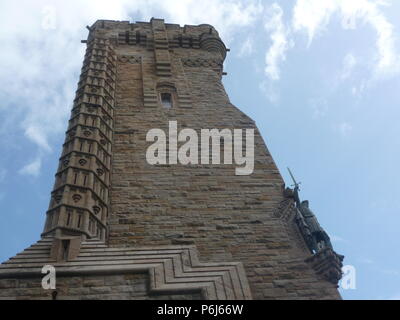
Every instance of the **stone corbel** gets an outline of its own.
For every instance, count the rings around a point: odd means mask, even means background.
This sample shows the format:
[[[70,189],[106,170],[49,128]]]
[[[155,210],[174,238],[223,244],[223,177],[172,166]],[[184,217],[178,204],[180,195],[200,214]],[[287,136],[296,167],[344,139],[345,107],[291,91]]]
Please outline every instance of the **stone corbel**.
[[[309,264],[315,271],[319,275],[324,279],[336,285],[337,285],[342,276],[342,268],[343,264],[342,263],[344,256],[337,253],[331,249],[327,247],[316,253],[305,260],[305,262]]]

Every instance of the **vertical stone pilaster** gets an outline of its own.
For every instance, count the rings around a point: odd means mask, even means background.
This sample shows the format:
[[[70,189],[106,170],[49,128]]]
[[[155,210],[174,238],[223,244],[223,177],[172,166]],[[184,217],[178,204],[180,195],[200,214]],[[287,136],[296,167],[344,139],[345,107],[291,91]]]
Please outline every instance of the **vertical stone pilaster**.
[[[108,39],[95,36],[88,41],[86,53],[69,123],[52,193],[46,220],[43,236],[52,234],[58,237],[79,236],[89,239],[93,238],[104,241],[107,233],[107,220],[109,208],[109,202],[108,198],[110,183],[112,147],[114,104],[115,83],[116,75],[116,56]]]
[[[150,23],[152,28],[153,36],[154,49],[156,68],[156,74],[161,77],[171,77],[171,60],[169,52],[169,44],[165,26],[163,19],[158,19],[152,18]]]

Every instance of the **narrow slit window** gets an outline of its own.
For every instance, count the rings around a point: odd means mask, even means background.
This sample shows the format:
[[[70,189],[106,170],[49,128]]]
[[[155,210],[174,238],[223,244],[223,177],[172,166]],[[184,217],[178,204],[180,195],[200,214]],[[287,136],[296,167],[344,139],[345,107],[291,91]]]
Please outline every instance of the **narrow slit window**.
[[[162,106],[169,109],[170,108],[172,108],[172,97],[171,93],[161,93],[161,100]]]
[[[62,240],[62,259],[65,261],[69,260],[68,259],[69,244],[69,240]]]

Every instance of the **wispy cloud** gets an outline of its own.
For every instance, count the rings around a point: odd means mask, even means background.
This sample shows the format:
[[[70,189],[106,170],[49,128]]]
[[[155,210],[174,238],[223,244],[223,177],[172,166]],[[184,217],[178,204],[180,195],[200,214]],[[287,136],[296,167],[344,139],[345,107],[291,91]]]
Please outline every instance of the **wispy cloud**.
[[[292,41],[288,37],[289,32],[285,25],[283,21],[283,10],[277,3],[273,3],[266,11],[265,25],[264,26],[266,31],[270,34],[270,38],[272,43],[266,54],[265,59],[266,65],[265,72],[268,77],[272,80],[279,80],[280,76],[280,71],[279,64],[286,59],[286,53],[288,49],[292,46]]]
[[[353,70],[357,63],[357,61],[355,57],[352,53],[349,53],[344,57],[343,62],[343,66],[342,71],[340,76],[341,80],[344,80],[350,77],[350,76],[353,71]]]
[[[329,21],[331,15],[337,8],[337,1],[333,0],[318,1],[310,0],[297,0],[293,10],[293,14],[292,23],[294,31],[300,31],[305,30],[308,35],[308,44],[309,46],[312,42],[316,33],[321,32],[325,28]]]
[[[244,42],[239,51],[238,54],[239,57],[246,57],[251,55],[254,51],[254,40],[250,37],[248,37]]]
[[[354,0],[350,1],[346,0],[327,0],[323,1],[317,0],[297,0],[293,13],[292,25],[295,31],[305,31],[308,35],[308,44],[310,45],[317,34],[322,34],[330,21],[332,16],[337,13],[341,18],[343,29],[356,29],[358,21],[369,24],[376,32],[376,39],[375,44],[377,51],[377,55],[375,61],[375,72],[379,75],[383,75],[397,73],[400,71],[400,60],[398,55],[395,50],[395,44],[394,27],[388,20],[381,10],[381,5],[387,5],[386,1]]]
[[[124,10],[132,11],[135,10],[145,19],[150,19],[156,12],[168,22],[183,24],[196,24],[207,23],[213,25],[218,31],[225,43],[229,44],[234,38],[236,33],[244,30],[241,28],[252,26],[259,17],[263,11],[263,6],[260,1],[256,0],[245,1],[235,0],[222,0],[218,1],[212,0],[205,0],[201,1],[195,0],[164,0],[166,1],[151,0],[137,1],[134,6],[130,0],[124,0]]]
[[[309,103],[312,109],[312,118],[315,119],[319,119],[325,116],[327,112],[328,108],[328,104],[326,98],[313,98],[315,99],[310,99],[310,101]]]
[[[36,177],[39,175],[41,167],[41,164],[42,162],[40,157],[37,157],[35,160],[26,165],[21,169],[19,171],[20,174],[25,175],[30,175]]]
[[[367,80],[363,79],[359,84],[355,85],[351,88],[351,92],[354,96],[358,97],[362,96],[362,95],[369,84]]]
[[[280,71],[282,62],[286,59],[287,52],[294,46],[294,34],[302,32],[306,32],[308,36],[308,44],[309,48],[315,37],[323,34],[333,17],[340,17],[343,29],[357,29],[357,23],[368,24],[375,30],[376,38],[375,42],[376,54],[374,61],[368,61],[368,69],[370,64],[374,65],[374,72],[372,77],[378,79],[383,76],[396,74],[400,72],[400,58],[395,48],[395,41],[394,28],[380,8],[388,3],[384,1],[358,0],[297,0],[294,6],[290,24],[285,24],[283,17],[284,13],[282,8],[276,3],[266,8],[265,29],[269,35],[272,43],[266,53],[265,60],[266,65],[265,70],[266,75],[270,80],[275,81],[280,79]],[[350,52],[345,57],[340,80],[345,80],[350,76],[354,68],[358,63],[357,57]],[[364,87],[354,87],[353,94],[360,96]]]
[[[341,122],[337,127],[338,132],[339,132],[342,137],[346,137],[350,135],[353,130],[353,126],[350,123],[346,122]]]
[[[259,84],[259,88],[261,91],[270,102],[274,105],[275,105],[279,102],[280,96],[279,91],[277,87],[274,83],[270,81],[264,80]]]
[[[343,122],[337,123],[332,125],[332,130],[337,133],[337,134],[343,138],[346,138],[350,136],[353,131],[353,127],[352,124],[346,121],[341,121]]]

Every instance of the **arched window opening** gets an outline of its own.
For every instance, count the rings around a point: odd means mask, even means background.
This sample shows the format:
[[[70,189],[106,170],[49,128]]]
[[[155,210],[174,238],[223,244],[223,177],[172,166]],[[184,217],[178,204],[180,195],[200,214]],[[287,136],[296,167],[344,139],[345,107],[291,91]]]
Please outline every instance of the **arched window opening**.
[[[168,109],[175,108],[177,105],[177,96],[176,89],[173,83],[167,82],[162,82],[158,83],[156,88],[158,93],[158,97],[159,103],[163,108]]]

